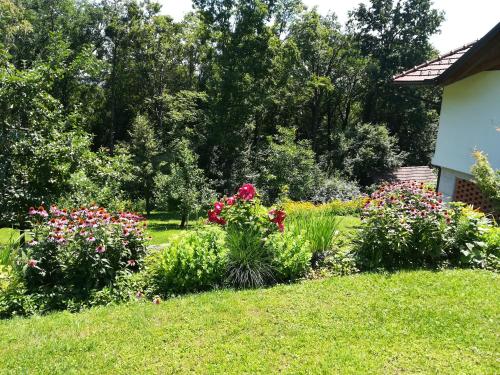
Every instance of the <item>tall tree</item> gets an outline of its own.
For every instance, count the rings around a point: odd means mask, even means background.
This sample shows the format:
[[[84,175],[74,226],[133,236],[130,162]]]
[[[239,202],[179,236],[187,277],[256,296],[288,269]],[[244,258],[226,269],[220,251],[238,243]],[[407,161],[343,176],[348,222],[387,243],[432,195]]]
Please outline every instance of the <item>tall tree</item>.
[[[363,121],[373,123],[386,123],[393,134],[397,135],[401,149],[409,151],[407,162],[411,164],[425,164],[429,162],[433,149],[436,132],[437,111],[439,107],[439,91],[419,88],[396,87],[391,83],[392,76],[398,72],[417,65],[435,56],[436,52],[430,42],[430,37],[438,31],[443,18],[443,13],[433,8],[431,0],[371,0],[369,5],[360,4],[358,8],[351,13],[350,28],[357,40],[363,54],[372,57],[374,62],[370,69],[368,86],[363,105]]]

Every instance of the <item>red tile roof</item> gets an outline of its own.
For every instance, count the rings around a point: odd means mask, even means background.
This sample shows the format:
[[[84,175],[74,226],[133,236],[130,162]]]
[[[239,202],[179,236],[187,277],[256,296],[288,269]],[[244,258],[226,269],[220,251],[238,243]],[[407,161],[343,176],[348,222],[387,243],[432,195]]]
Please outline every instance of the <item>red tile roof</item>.
[[[422,84],[431,83],[441,75],[468,51],[469,51],[476,42],[474,42],[459,48],[430,61],[424,63],[395,76],[393,78],[394,83],[399,84]]]
[[[437,177],[435,171],[431,168],[427,166],[412,166],[410,167],[402,167],[398,169],[391,174],[390,179],[398,181],[414,181],[423,182],[436,183]]]

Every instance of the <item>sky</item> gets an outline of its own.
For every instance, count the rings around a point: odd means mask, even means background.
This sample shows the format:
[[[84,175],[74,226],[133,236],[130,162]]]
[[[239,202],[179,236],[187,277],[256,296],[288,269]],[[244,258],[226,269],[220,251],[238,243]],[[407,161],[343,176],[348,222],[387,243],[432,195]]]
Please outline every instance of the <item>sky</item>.
[[[433,0],[434,7],[445,11],[446,18],[441,27],[441,33],[433,36],[431,40],[433,45],[442,53],[455,49],[478,39],[484,35],[500,21],[500,0]],[[334,11],[343,25],[347,19],[347,12],[353,9],[361,2],[367,3],[367,0],[302,0],[309,7],[317,6],[320,13],[325,14],[330,11]],[[163,6],[163,13],[171,15],[175,20],[180,20],[184,14],[192,9],[191,4],[191,0],[158,0]]]

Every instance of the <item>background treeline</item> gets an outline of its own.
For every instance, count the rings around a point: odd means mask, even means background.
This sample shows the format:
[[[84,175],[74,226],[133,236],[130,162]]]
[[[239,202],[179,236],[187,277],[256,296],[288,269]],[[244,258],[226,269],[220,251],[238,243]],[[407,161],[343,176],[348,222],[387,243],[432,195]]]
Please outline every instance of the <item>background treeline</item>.
[[[28,206],[54,202],[71,205],[93,202],[112,208],[142,202],[146,210],[176,205],[185,220],[211,193],[229,193],[242,182],[254,182],[270,202],[286,189],[292,199],[328,199],[328,191],[348,190],[372,184],[379,176],[402,164],[428,164],[434,147],[439,97],[437,89],[397,87],[390,83],[392,75],[437,55],[428,38],[438,30],[444,14],[432,8],[430,0],[373,0],[352,10],[347,25],[340,25],[334,15],[321,16],[315,9],[306,9],[300,0],[194,0],[194,10],[180,22],[160,13],[161,6],[153,1],[101,0],[0,0],[0,222],[4,225],[20,224]]]

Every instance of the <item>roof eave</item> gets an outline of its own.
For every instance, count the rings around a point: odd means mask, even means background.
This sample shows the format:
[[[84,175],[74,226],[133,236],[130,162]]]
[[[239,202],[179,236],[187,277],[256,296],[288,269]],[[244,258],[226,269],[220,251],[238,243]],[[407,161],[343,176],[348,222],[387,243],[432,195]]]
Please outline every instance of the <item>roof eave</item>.
[[[418,80],[413,81],[409,81],[401,80],[394,79],[393,81],[392,79],[392,83],[399,86],[437,86],[438,82],[434,79],[421,80],[417,81]]]

